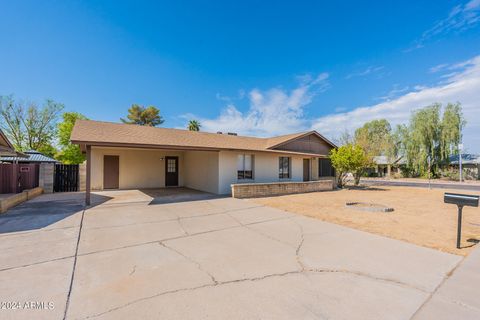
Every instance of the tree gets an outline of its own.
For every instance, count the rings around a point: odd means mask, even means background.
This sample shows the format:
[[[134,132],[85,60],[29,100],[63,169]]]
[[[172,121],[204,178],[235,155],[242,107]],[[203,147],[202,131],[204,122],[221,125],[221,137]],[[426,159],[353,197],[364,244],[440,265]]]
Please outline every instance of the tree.
[[[363,148],[368,158],[371,160],[376,156],[383,155],[393,159],[389,161],[395,161],[394,157],[395,157],[391,132],[391,127],[389,122],[385,119],[381,119],[379,120],[374,120],[366,123],[355,131],[355,143]]]
[[[336,170],[338,175],[338,186],[341,187],[345,184],[348,173],[352,173],[355,178],[355,185],[358,185],[360,180],[361,175],[368,164],[368,159],[363,148],[358,145],[351,144],[347,144],[336,149],[332,149],[330,153],[330,158],[333,166]]]
[[[193,131],[200,131],[200,129],[201,125],[199,121],[195,120],[190,120],[188,124],[188,130]]]
[[[63,121],[58,124],[58,141],[61,148],[60,152],[56,154],[56,159],[57,159],[66,164],[79,164],[84,162],[85,157],[82,153],[79,146],[71,143],[70,139],[71,133],[75,123],[79,119],[88,119],[83,115],[76,112],[66,112],[62,114]]]
[[[396,134],[399,138],[399,152],[406,160],[406,168],[405,173],[409,176],[426,176],[429,172],[435,177],[441,164],[447,163],[451,154],[458,154],[458,146],[461,137],[460,133],[466,122],[463,117],[460,104],[449,104],[444,108],[443,115],[441,115],[442,104],[436,103],[415,111],[412,114],[408,125],[397,126]],[[429,157],[431,165],[429,169],[428,162]]]
[[[150,126],[156,126],[162,124],[164,121],[160,114],[160,110],[154,106],[150,106],[146,107],[134,104],[128,109],[127,119],[120,118],[123,123]]]
[[[449,157],[453,154],[458,154],[459,152],[458,147],[460,143],[461,139],[461,131],[466,123],[463,116],[460,103],[453,104],[449,103],[445,108],[442,119],[441,124],[440,147],[440,158],[443,162],[448,161]]]
[[[22,102],[15,102],[12,96],[0,97],[0,124],[1,128],[11,140],[16,149],[24,151],[30,149],[45,152],[47,156],[52,156],[55,151],[54,144],[54,140],[56,133],[56,122],[60,113],[64,108],[63,104],[57,103],[52,100],[48,100],[40,107],[34,103],[26,104]]]
[[[354,138],[351,133],[347,130],[345,129],[341,134],[337,141],[339,146],[344,146],[342,145],[350,144],[354,143]]]

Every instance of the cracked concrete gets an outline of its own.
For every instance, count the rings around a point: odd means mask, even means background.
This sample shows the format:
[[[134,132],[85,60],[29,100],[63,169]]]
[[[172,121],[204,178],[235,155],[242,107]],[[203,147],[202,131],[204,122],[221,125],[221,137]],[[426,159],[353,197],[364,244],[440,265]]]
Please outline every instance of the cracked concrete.
[[[459,283],[468,286],[468,276],[457,275],[458,268],[449,279],[449,273],[462,261],[460,257],[377,236],[256,204],[246,200],[206,197],[203,201],[197,192],[190,202],[187,194],[182,194],[182,202],[168,203],[161,199],[156,200],[136,191],[100,192],[94,206],[86,210],[80,237],[79,230],[81,212],[62,212],[67,222],[46,217],[51,223],[39,228],[2,233],[0,247],[0,260],[5,270],[0,270],[0,300],[55,300],[55,310],[0,311],[0,318],[25,319],[37,318],[60,319],[65,315],[67,319],[121,319],[125,318],[160,319],[293,319],[409,319],[413,317],[427,319],[433,309],[460,310],[459,314],[478,317],[480,308],[468,293],[452,295]],[[56,215],[52,195],[42,204],[48,208],[47,215]],[[33,215],[32,208],[24,208],[11,217],[18,220],[22,213]],[[76,196],[68,195],[70,207],[75,208]],[[473,270],[472,263],[462,263],[463,269]],[[67,310],[65,306],[69,289],[71,293]],[[71,287],[69,282],[73,271],[75,275]],[[7,220],[5,230],[14,223]]]

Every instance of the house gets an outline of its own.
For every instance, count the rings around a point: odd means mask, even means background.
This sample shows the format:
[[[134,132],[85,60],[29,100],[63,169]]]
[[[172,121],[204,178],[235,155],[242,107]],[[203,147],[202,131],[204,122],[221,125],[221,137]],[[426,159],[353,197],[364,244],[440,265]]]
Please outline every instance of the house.
[[[159,188],[175,186],[182,186],[216,194],[231,194],[231,184],[242,183],[278,182],[295,181],[310,181],[332,176],[333,172],[328,157],[330,150],[336,146],[316,131],[312,131],[268,138],[247,137],[229,133],[211,133],[133,125],[86,120],[77,120],[71,135],[72,143],[78,144],[87,156],[87,198],[90,190],[146,188]]]
[[[21,159],[27,156],[20,152],[15,151],[14,147],[5,134],[0,129],[0,194],[8,194],[12,193],[21,192],[24,185],[26,185],[25,180],[26,174],[22,174],[20,166],[17,161],[14,161],[14,164],[10,163],[4,163],[3,158],[8,157],[13,157],[16,159]],[[0,212],[4,211],[0,207]]]
[[[465,178],[469,178],[479,180],[480,178],[480,155],[474,154],[462,154],[462,171],[464,171],[466,175]],[[456,169],[458,172],[459,166],[459,155],[453,155],[449,157],[449,165],[452,169]]]
[[[35,150],[31,150],[23,152],[23,156],[19,157],[20,156],[6,156],[0,157],[0,162],[14,163],[18,162],[19,163],[27,164],[54,163],[59,163],[58,161],[52,158],[46,156],[39,152]]]
[[[384,177],[390,177],[393,175],[401,173],[401,166],[405,164],[405,160],[401,157],[397,158],[396,160],[392,161],[386,156],[373,156],[373,162],[374,166],[366,171],[368,176]]]
[[[8,139],[1,129],[0,130],[0,156],[7,156],[16,155],[16,153],[12,144]]]

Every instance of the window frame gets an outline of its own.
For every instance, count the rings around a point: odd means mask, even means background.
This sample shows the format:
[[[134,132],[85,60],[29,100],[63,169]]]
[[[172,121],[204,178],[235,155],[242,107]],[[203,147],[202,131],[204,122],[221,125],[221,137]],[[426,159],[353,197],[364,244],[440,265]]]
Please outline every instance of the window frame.
[[[318,161],[318,176],[319,178],[334,177],[335,175],[335,170],[331,162],[331,159],[327,158],[319,158]],[[325,161],[329,161],[330,171],[327,175],[323,173],[322,166],[322,162]]]
[[[237,157],[237,180],[254,180],[254,154],[238,154]],[[245,170],[246,166],[246,156],[250,156],[250,160],[251,170]],[[242,163],[243,170],[239,170],[238,165],[238,158],[241,156],[243,160],[243,165]],[[251,173],[248,176],[247,172]]]
[[[291,157],[287,157],[281,156],[279,158],[279,163],[278,161],[279,166],[278,169],[279,179],[283,180],[286,179],[291,179],[292,171],[292,164]],[[286,162],[287,166],[286,166],[288,170],[286,174],[284,171],[285,167],[285,159],[287,160]]]

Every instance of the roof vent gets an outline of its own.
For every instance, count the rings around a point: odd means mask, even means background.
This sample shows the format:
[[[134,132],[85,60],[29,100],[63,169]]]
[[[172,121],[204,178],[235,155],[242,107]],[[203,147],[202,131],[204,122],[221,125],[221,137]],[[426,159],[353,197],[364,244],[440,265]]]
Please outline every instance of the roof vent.
[[[228,135],[237,136],[237,133],[229,132],[228,131]]]
[[[220,131],[217,131],[217,134],[224,134]]]

